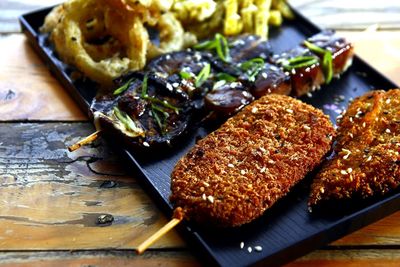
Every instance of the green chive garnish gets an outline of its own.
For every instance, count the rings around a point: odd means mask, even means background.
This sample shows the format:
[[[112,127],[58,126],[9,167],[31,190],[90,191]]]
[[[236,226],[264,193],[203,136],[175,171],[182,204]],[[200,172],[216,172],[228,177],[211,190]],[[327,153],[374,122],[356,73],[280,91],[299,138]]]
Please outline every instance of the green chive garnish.
[[[222,72],[217,74],[217,80],[219,81],[223,80],[229,82],[235,82],[236,80],[237,79],[233,76],[227,73],[224,73]]]
[[[225,62],[229,62],[230,61],[229,48],[228,42],[224,36],[218,33],[214,36],[216,37],[212,40],[209,40],[198,44],[194,46],[195,49],[200,50],[213,50],[215,49],[218,56],[221,60]]]
[[[261,70],[265,64],[264,60],[261,58],[254,58],[240,64],[240,68],[245,71],[250,81],[254,81],[255,79],[255,78]]]
[[[191,78],[192,77],[190,73],[189,72],[181,71],[179,74],[182,79],[186,79],[186,80]]]
[[[304,41],[304,45],[313,52],[322,56],[323,58],[322,62],[322,66],[324,71],[325,79],[325,83],[328,84],[332,80],[333,74],[333,65],[332,52],[326,49],[324,49],[310,42],[306,41]]]
[[[195,87],[199,87],[207,80],[209,76],[211,71],[211,67],[209,63],[207,63],[199,73],[196,77],[195,80]]]
[[[325,83],[328,84],[331,82],[333,75],[333,65],[332,54],[330,51],[326,51],[328,52],[324,54],[323,59],[323,67],[325,75],[326,80]]]
[[[299,57],[292,58],[283,63],[283,67],[285,70],[289,70],[306,67],[309,67],[319,62],[317,58],[312,56],[297,56]]]
[[[179,114],[179,108],[174,106],[167,101],[165,99],[164,101],[154,97],[146,96],[144,99],[149,101],[154,104],[158,104],[165,107],[166,108],[173,110],[176,114]]]
[[[148,84],[148,75],[146,74],[143,79],[142,86],[141,97],[144,98],[147,96]]]
[[[125,91],[129,88],[129,86],[133,81],[135,79],[131,78],[130,80],[120,87],[116,89],[113,93],[113,95],[118,95]]]
[[[115,115],[122,123],[125,127],[127,129],[133,132],[141,132],[143,135],[143,131],[139,128],[138,128],[136,124],[131,118],[129,115],[122,111],[117,107],[115,107],[114,106],[113,111]]]

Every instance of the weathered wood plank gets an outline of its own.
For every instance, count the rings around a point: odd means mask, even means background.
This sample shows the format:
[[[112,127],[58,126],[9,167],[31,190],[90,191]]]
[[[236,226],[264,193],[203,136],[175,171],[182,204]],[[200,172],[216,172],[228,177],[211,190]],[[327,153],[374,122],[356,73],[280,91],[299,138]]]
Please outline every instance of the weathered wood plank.
[[[49,123],[43,124],[5,123],[0,126],[0,250],[84,249],[103,248],[134,248],[147,237],[166,223],[166,219],[140,187],[135,179],[126,173],[118,156],[114,155],[102,142],[79,150],[73,153],[67,151],[66,144],[70,144],[94,130],[89,123]],[[167,247],[172,248],[183,247],[183,242],[173,230],[170,234],[158,242],[155,247]],[[111,214],[115,221],[109,226],[97,224],[98,217],[104,214]],[[112,188],[103,188],[99,185],[108,180],[114,181],[117,185]]]
[[[201,266],[196,258],[194,258],[188,251],[166,252],[161,251],[153,252],[147,251],[145,255],[138,256],[130,251],[75,251],[77,252],[71,251],[66,252],[62,251],[63,252],[11,252],[0,254],[0,267],[17,266],[22,267],[41,266],[39,267],[61,266],[100,266],[104,267],[125,266],[141,266],[145,267],[158,266],[163,266],[167,267],[180,266],[190,267]]]
[[[100,266],[104,267],[115,266],[201,266],[197,258],[193,257],[188,251],[148,251],[143,256],[138,256],[128,251],[87,251],[33,252],[11,252],[0,254],[0,267],[19,266],[19,267],[32,266]],[[360,266],[390,267],[399,266],[400,254],[397,250],[375,250],[369,249],[357,250],[352,249],[348,250],[318,250],[286,265],[286,267],[330,266],[334,267],[339,266],[347,267]]]
[[[25,37],[20,33],[1,37],[0,40],[0,121],[15,120],[87,120],[87,116],[82,112],[60,84],[52,75],[42,60],[37,56],[29,45]]]

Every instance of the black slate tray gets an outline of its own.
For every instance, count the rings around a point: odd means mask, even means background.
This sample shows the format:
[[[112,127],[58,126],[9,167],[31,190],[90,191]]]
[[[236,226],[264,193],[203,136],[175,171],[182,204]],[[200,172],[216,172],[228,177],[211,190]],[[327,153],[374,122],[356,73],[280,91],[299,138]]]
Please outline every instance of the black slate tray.
[[[306,204],[311,180],[315,174],[310,174],[305,180],[295,187],[291,193],[266,212],[262,217],[247,225],[232,229],[213,229],[185,222],[178,227],[179,230],[202,261],[215,265],[228,266],[246,266],[256,264],[281,265],[382,218],[398,210],[400,206],[400,192],[397,191],[383,198],[372,199],[364,202],[347,205],[345,210],[338,207],[336,212],[309,214]],[[160,207],[169,217],[172,213],[172,206],[168,199],[170,192],[170,173],[177,160],[187,152],[194,144],[196,137],[206,135],[207,129],[199,128],[188,135],[180,143],[179,147],[150,156],[136,155],[134,151],[123,150],[146,190]],[[306,97],[302,100],[324,110],[334,122],[339,108],[344,109],[351,99],[373,89],[387,89],[399,87],[355,56],[352,66],[339,80],[335,79],[331,84],[314,93],[312,97]],[[95,85],[89,82],[73,81],[70,77],[72,69],[58,60],[46,37],[39,33],[39,28],[43,23],[45,15],[51,10],[47,8],[20,16],[20,21],[23,31],[36,51],[48,65],[53,74],[69,92],[84,111],[89,112],[89,106],[96,93]],[[281,28],[271,29],[270,38],[274,51],[279,52],[295,46],[307,37],[321,30],[296,12],[296,20],[285,22]],[[248,253],[247,246],[261,246],[263,251]],[[240,242],[245,243],[245,249],[240,249]]]

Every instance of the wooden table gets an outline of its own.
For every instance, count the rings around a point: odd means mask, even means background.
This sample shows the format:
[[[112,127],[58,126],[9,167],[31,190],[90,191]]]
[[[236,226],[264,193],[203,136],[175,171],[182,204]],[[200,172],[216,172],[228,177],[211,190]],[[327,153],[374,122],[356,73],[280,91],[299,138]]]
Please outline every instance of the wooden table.
[[[0,222],[0,266],[47,266],[60,265],[83,266],[112,266],[128,264],[138,266],[196,266],[200,263],[174,230],[158,242],[142,256],[135,255],[133,249],[142,241],[167,221],[136,181],[134,174],[129,173],[121,158],[100,141],[71,154],[64,148],[95,130],[92,125],[34,52],[20,32],[16,19],[18,15],[42,6],[47,6],[60,1],[17,1],[3,0],[0,4]],[[363,0],[364,9],[358,8],[359,18],[366,14],[374,14],[375,21],[351,20],[351,25],[340,19],[346,17],[345,10],[331,10],[334,2],[336,7],[345,6],[343,1],[292,1],[293,4],[324,26],[341,29],[340,33],[356,42],[357,53],[398,84],[400,84],[400,5],[387,1],[379,1],[379,6],[368,8]],[[310,266],[314,265],[333,266],[400,266],[400,211],[390,216],[292,262],[287,266]],[[116,220],[111,226],[96,225],[97,218],[105,214],[112,214]],[[384,30],[375,32],[361,33],[367,26],[379,23]],[[390,10],[391,16],[382,15],[381,11]],[[393,13],[398,16],[392,22]]]

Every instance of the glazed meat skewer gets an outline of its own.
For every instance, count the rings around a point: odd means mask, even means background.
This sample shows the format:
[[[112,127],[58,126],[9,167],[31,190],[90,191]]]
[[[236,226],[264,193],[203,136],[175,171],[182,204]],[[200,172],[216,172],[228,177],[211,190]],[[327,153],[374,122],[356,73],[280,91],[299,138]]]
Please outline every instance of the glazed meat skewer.
[[[182,158],[177,163],[171,174],[171,200],[175,207],[173,225],[184,218],[209,225],[228,227],[236,227],[250,222],[259,217],[278,200],[286,195],[292,187],[305,177],[307,173],[314,169],[329,151],[334,133],[334,129],[328,117],[319,110],[309,105],[288,96],[271,94],[263,97],[247,106],[237,114],[228,120],[218,129],[201,140]],[[138,253],[143,252],[145,246],[139,246]]]

